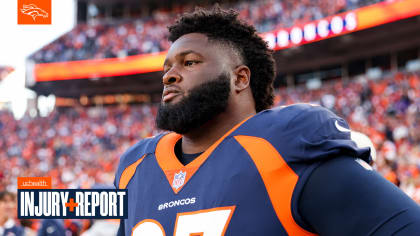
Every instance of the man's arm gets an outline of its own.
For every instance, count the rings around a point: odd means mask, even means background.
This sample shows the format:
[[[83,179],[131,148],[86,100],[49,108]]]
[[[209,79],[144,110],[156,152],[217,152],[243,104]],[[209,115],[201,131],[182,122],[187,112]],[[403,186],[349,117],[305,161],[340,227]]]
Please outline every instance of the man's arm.
[[[320,235],[417,235],[420,231],[420,206],[394,185],[382,177],[374,171],[367,169],[350,157],[342,157],[327,161],[320,166],[312,173],[304,187],[299,202],[299,211],[308,224]]]

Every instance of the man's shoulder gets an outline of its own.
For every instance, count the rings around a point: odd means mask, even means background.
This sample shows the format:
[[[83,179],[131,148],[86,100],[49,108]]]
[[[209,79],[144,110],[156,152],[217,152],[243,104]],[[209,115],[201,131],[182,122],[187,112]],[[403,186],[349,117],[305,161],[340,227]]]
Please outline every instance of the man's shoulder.
[[[293,105],[275,108],[267,111],[266,115],[268,120],[260,123],[269,123],[273,128],[264,130],[268,136],[283,136],[287,140],[291,141],[294,140],[302,145],[307,143],[337,139],[344,140],[350,140],[350,128],[347,122],[333,112],[321,106],[303,103]]]
[[[240,130],[246,132],[248,132],[257,136],[276,135],[282,135],[291,134],[295,135],[300,132],[306,132],[322,125],[325,121],[333,119],[343,120],[332,112],[322,106],[305,103],[300,103],[287,106],[282,106],[262,111],[249,120]]]
[[[265,115],[272,120],[277,122],[281,122],[289,124],[295,122],[306,122],[310,121],[311,123],[318,122],[322,122],[328,119],[333,118],[338,118],[336,114],[329,110],[319,105],[312,104],[308,103],[300,103],[286,106],[281,106],[271,109],[267,110]]]
[[[115,180],[114,185],[119,187],[119,181],[122,174],[128,167],[136,163],[140,164],[140,163],[147,155],[155,152],[156,146],[158,142],[166,133],[162,133],[155,136],[148,138],[142,140],[132,146],[121,156],[117,170],[115,176]]]
[[[274,108],[261,112],[245,123],[246,124],[233,133],[233,136],[240,135],[251,136],[261,138],[265,140],[269,143],[288,161],[299,162],[297,161],[318,160],[334,156],[338,156],[344,153],[363,158],[367,155],[365,149],[358,149],[356,145],[350,138],[350,128],[346,121],[335,114],[331,111],[321,106],[306,104],[296,104],[292,105]]]
[[[161,133],[155,136],[143,139],[138,142],[132,146],[121,156],[119,165],[129,165],[133,163],[144,156],[145,155],[155,152],[156,146],[158,142],[166,133]]]

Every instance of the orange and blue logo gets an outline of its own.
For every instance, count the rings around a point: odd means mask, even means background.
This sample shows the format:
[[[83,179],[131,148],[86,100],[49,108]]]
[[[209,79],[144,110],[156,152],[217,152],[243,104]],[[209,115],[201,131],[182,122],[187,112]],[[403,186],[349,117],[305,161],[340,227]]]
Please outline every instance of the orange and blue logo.
[[[51,24],[51,0],[18,0],[18,24],[39,24],[43,25],[47,24]]]

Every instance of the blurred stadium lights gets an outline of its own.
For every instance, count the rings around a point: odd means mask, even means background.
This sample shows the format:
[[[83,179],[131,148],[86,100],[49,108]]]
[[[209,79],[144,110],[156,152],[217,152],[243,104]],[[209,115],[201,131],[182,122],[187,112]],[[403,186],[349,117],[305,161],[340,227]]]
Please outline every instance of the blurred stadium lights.
[[[321,88],[322,84],[321,79],[319,78],[314,78],[307,80],[306,84],[306,88],[309,90],[313,90]]]
[[[378,67],[373,67],[375,68],[370,68],[368,69],[366,74],[369,79],[374,80],[380,79],[383,75],[383,73],[382,69]]]
[[[407,71],[411,72],[418,71],[420,70],[420,59],[414,59],[416,60],[411,60],[406,63],[406,67]]]
[[[54,110],[55,104],[55,97],[54,95],[44,96],[42,95],[38,97],[38,107],[39,113],[41,117],[46,117]]]
[[[24,70],[16,69],[9,74],[1,81],[0,86],[0,103],[9,104],[8,106],[12,111],[16,120],[22,118],[27,108],[29,99],[33,99],[36,97],[36,93],[33,91],[24,87],[23,85],[23,81],[20,79],[24,77]]]

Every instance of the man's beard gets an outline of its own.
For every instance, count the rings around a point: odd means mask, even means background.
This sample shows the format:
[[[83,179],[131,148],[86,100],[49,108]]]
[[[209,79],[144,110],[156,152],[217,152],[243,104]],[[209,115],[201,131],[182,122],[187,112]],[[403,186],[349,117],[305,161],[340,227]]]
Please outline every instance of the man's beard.
[[[223,73],[217,77],[217,79],[206,82],[191,89],[186,97],[182,98],[182,100],[174,104],[160,104],[157,114],[156,120],[156,124],[158,128],[165,130],[173,131],[180,134],[185,134],[200,127],[217,116],[218,115],[226,110],[230,91],[230,85],[229,74]]]

